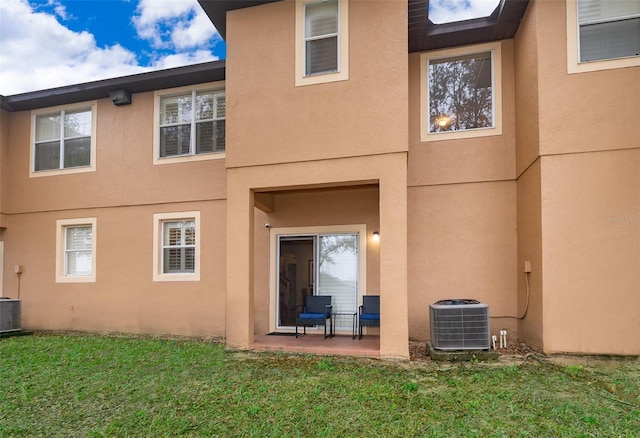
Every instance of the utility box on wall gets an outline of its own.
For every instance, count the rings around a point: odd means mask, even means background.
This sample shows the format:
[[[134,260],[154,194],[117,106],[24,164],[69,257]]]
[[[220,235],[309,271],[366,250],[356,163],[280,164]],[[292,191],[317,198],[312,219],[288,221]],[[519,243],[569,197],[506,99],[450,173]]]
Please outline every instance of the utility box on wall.
[[[490,348],[490,330],[488,305],[469,299],[451,299],[442,300],[430,305],[430,318],[431,340],[432,345],[435,349],[446,350],[485,350]]]
[[[0,298],[0,333],[19,331],[21,330],[21,299]]]

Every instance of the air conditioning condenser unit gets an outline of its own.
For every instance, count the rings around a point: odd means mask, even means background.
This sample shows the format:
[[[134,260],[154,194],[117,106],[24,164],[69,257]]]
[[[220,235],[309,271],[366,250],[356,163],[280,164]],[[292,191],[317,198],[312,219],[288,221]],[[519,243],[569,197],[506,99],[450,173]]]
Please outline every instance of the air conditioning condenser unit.
[[[430,305],[429,313],[430,317],[431,343],[435,349],[446,350],[486,350],[490,348],[490,330],[488,305],[472,299],[451,299],[442,300]]]
[[[0,298],[0,333],[19,331],[21,330],[21,299]]]

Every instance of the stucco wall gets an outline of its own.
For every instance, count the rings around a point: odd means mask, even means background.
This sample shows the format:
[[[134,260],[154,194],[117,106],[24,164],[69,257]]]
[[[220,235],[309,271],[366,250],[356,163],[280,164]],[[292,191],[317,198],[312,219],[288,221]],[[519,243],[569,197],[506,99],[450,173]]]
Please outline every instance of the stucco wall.
[[[23,301],[23,327],[29,329],[99,330],[144,333],[167,333],[203,336],[224,336],[225,319],[226,175],[224,159],[153,166],[153,125],[154,103],[153,93],[134,94],[132,105],[116,107],[107,98],[97,101],[96,150],[96,172],[49,176],[29,177],[31,117],[30,111],[8,113],[11,129],[4,145],[11,166],[3,169],[3,179],[11,189],[5,201],[6,229],[2,235],[4,242],[4,289],[7,295],[17,296],[18,278],[13,272],[14,265],[23,265],[20,288]],[[153,282],[153,217],[155,213],[189,211],[201,211],[201,280],[197,282]],[[97,217],[96,283],[56,283],[55,270],[56,244],[56,219]]]
[[[515,316],[517,308],[516,271],[516,186],[514,181],[417,187],[409,189],[409,307],[410,337],[417,339],[429,339],[429,305],[441,299],[460,298],[472,298],[488,304],[491,316]],[[502,328],[507,328],[513,340],[517,339],[517,327],[513,318],[491,318],[492,333],[496,334]]]
[[[218,199],[225,199],[226,193],[224,159],[197,162],[153,165],[153,118],[154,104],[153,93],[134,94],[132,105],[115,107],[109,99],[100,99],[97,104],[96,149],[96,172],[29,178],[31,115],[29,111],[11,113],[11,134],[8,158],[12,164],[9,170],[9,180],[11,187],[7,209],[11,213],[17,213],[115,206]]]
[[[229,91],[228,112],[231,121],[227,128],[229,142],[235,146],[227,154],[227,167],[314,160],[350,156],[369,155],[407,150],[407,45],[406,41],[407,15],[406,3],[389,0],[376,1],[374,8],[369,1],[351,0],[349,4],[349,79],[341,82],[295,87],[295,1],[286,1],[230,12],[227,17],[228,27],[227,87]]]
[[[640,300],[640,172],[639,151],[640,125],[636,122],[640,109],[639,67],[630,67],[575,74],[567,74],[567,31],[565,2],[537,2],[531,3],[516,37],[516,75],[518,107],[518,173],[519,290],[522,301],[523,279],[522,264],[525,259],[532,258],[531,288],[533,320],[522,322],[523,340],[543,347],[547,352],[576,352],[618,354],[640,354],[640,347],[635,335],[639,330]]]
[[[462,139],[420,142],[420,54],[410,54],[409,59],[409,88],[408,239],[409,328],[411,339],[429,339],[429,305],[440,299],[453,298],[472,298],[488,304],[491,316],[516,316],[518,300],[516,277],[517,236],[516,225],[515,143],[516,132],[513,40],[501,41],[502,63],[502,135]],[[517,324],[515,318],[491,318],[492,333],[498,334],[499,329],[506,328],[511,341],[517,339]]]
[[[75,210],[12,215],[5,236],[5,270],[13,274],[5,276],[5,288],[12,292],[10,296],[17,296],[18,280],[11,267],[16,264],[24,265],[20,281],[20,296],[23,301],[23,327],[29,329],[108,331],[143,333],[165,333],[204,336],[224,336],[225,252],[225,201],[208,202]],[[201,212],[201,280],[197,282],[152,282],[153,213],[188,211],[194,210]],[[96,283],[55,283],[56,219],[97,217]]]
[[[1,108],[0,111],[0,225],[2,225],[2,220],[5,213],[5,207],[8,189],[8,163],[6,158],[8,150],[9,136],[9,113]]]
[[[538,57],[537,10],[539,2],[530,2],[514,39],[515,104],[516,136],[516,170],[518,177],[539,157],[539,134]]]
[[[608,150],[639,148],[640,128],[637,117],[640,112],[640,67],[623,68],[567,75],[567,55],[566,8],[564,2],[536,1],[537,27],[540,130],[540,150],[543,155]]]
[[[591,353],[640,354],[640,279],[640,149],[543,157],[542,166],[543,191],[542,196],[544,295],[544,345],[546,351],[555,352],[561,351]]]
[[[409,59],[409,153],[408,185],[413,186],[506,180],[515,178],[515,149],[516,129],[515,120],[514,57],[512,40],[501,41],[502,63],[502,117],[503,134],[495,136],[424,142],[420,142],[420,54],[410,54]]]
[[[516,269],[518,278],[518,316],[523,318],[519,324],[519,341],[538,348],[543,348],[543,275],[542,220],[540,160],[538,159],[521,174],[517,181],[517,220],[518,248],[517,265]],[[530,261],[531,273],[525,273],[525,261]]]

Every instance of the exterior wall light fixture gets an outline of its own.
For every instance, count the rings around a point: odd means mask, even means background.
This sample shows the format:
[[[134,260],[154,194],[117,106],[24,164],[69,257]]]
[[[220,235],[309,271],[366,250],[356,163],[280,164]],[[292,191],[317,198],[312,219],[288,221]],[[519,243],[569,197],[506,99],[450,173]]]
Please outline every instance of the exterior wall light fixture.
[[[374,231],[372,235],[373,241],[377,241],[376,242],[380,240],[380,233],[378,231]]]
[[[112,101],[114,105],[118,106],[132,104],[131,93],[124,89],[118,89],[109,91],[109,96]]]

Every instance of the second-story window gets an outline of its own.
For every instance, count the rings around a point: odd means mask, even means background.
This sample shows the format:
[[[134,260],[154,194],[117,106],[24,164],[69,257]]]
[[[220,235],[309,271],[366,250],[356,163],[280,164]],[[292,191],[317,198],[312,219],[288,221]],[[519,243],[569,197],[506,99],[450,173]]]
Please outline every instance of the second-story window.
[[[338,0],[324,0],[320,1],[307,3],[304,6],[304,39],[305,61],[305,75],[308,76],[339,71],[339,45],[340,29],[339,6]]]
[[[92,135],[92,107],[87,107],[63,109],[47,112],[43,112],[35,115],[35,128],[33,158],[33,172],[74,168],[91,165]]]
[[[192,90],[186,92],[160,97],[159,126],[159,157],[164,158],[189,155],[207,154],[225,151],[225,130],[226,102],[224,90]]]
[[[454,57],[439,59],[429,59],[428,66],[429,133],[455,131],[485,128],[490,128],[494,126],[493,106],[492,61],[491,51],[482,53],[466,54]]]
[[[422,141],[433,141],[502,135],[502,71],[501,42],[427,52],[421,55],[421,89],[420,132]]]
[[[640,55],[640,0],[578,0],[579,43],[579,62],[587,62],[636,56]]]

